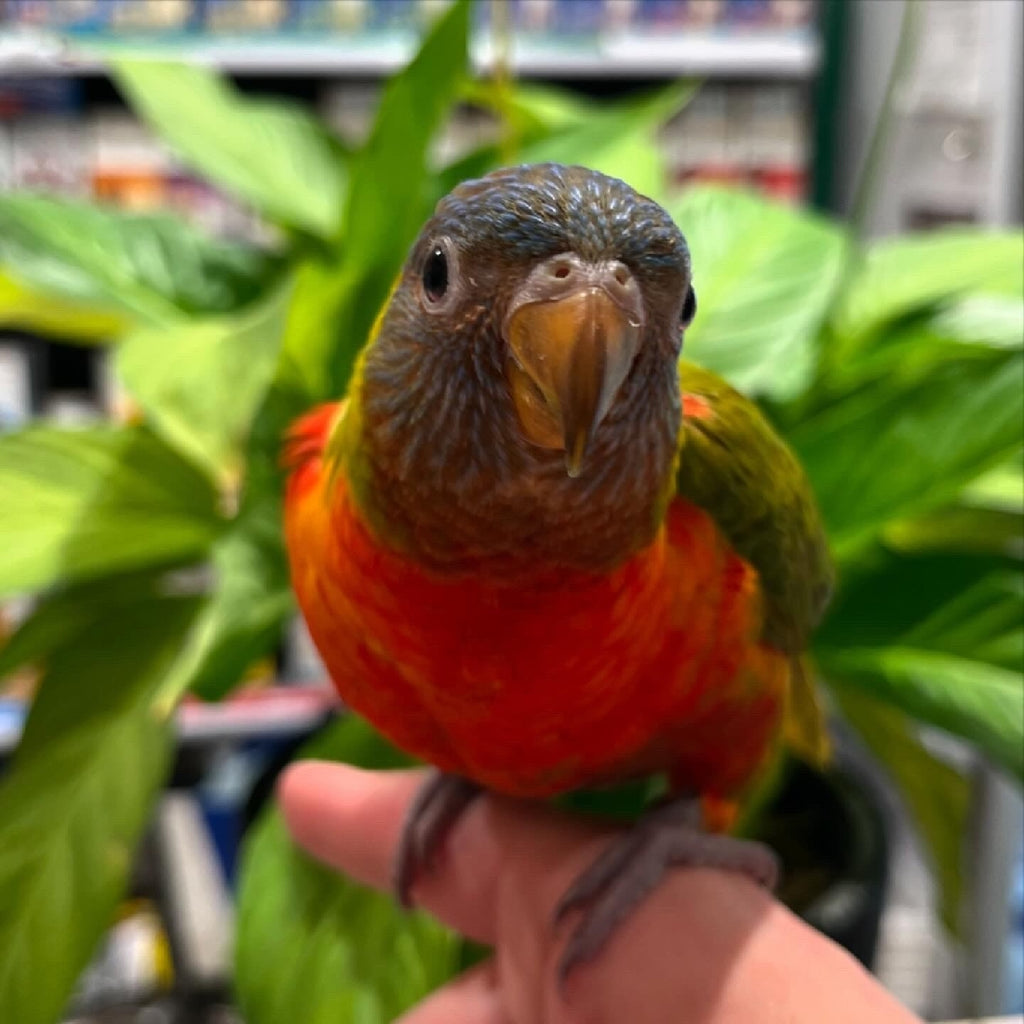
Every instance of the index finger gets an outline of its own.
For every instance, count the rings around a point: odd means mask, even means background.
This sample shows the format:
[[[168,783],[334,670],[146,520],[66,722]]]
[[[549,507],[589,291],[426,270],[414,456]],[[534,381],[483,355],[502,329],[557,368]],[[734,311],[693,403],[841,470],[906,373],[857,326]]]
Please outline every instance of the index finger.
[[[498,798],[485,797],[474,801],[454,826],[432,872],[420,879],[414,888],[415,900],[448,925],[478,942],[494,944],[498,929],[499,884],[513,883],[527,905],[522,907],[534,920],[548,922],[561,895],[584,863],[595,854],[602,842],[601,834],[583,824],[569,823],[545,810]],[[385,891],[390,889],[392,863],[410,803],[427,775],[422,771],[370,772],[331,762],[302,762],[288,767],[279,784],[279,799],[288,828],[297,842],[319,859],[363,883]]]

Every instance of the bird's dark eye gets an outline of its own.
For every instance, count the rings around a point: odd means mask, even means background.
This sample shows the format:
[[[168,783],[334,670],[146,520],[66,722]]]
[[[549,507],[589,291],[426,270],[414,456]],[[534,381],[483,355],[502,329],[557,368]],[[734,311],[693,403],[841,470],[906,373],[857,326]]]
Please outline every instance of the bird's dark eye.
[[[443,299],[448,289],[449,281],[447,256],[441,247],[437,245],[430,253],[425,262],[422,275],[422,281],[424,294],[428,301],[436,303]]]
[[[697,308],[697,304],[695,292],[692,286],[690,286],[685,297],[680,319],[683,327],[688,327],[694,319]]]

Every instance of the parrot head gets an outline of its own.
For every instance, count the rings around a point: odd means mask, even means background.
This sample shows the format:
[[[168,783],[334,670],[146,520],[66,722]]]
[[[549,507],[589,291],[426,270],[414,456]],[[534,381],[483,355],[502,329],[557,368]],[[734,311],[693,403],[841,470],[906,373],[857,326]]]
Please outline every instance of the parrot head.
[[[683,331],[696,312],[688,248],[677,226],[662,208],[621,181],[581,167],[542,164],[505,169],[462,184],[441,201],[417,239],[364,358],[358,384],[364,447],[385,517],[404,524],[423,544],[444,547],[444,529],[459,531],[459,509],[515,546],[526,537],[550,536],[560,521],[573,521],[579,531],[615,515],[618,500],[634,539],[611,548],[635,547],[638,527],[654,523],[671,481],[681,416],[677,364]],[[431,526],[427,504],[446,508],[442,521]],[[460,537],[465,546],[487,549],[486,537]]]

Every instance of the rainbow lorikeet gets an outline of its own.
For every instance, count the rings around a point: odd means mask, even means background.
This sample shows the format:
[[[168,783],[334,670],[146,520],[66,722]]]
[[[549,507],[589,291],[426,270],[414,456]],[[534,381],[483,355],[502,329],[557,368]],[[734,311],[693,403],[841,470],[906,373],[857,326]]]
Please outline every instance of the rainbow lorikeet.
[[[803,683],[799,656],[829,597],[832,575],[825,539],[810,488],[796,460],[753,405],[716,376],[679,359],[683,333],[697,310],[689,251],[680,230],[661,207],[620,181],[583,168],[544,164],[502,170],[456,187],[423,228],[352,378],[346,401],[314,410],[296,425],[290,437],[286,532],[295,590],[315,642],[345,702],[403,749],[438,768],[411,810],[395,874],[402,901],[456,818],[480,789],[534,800],[656,773],[667,777],[673,799],[650,810],[569,891],[561,909],[582,911],[561,965],[563,974],[595,955],[620,921],[674,864],[709,865],[741,870],[772,885],[776,859],[766,847],[717,833],[775,748],[791,691]],[[709,831],[698,831],[689,812],[699,797]]]

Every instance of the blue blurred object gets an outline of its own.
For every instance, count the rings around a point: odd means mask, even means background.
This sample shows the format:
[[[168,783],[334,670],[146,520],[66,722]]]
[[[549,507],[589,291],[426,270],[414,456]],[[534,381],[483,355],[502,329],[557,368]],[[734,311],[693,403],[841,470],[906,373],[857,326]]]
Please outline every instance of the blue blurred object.
[[[0,77],[0,121],[36,114],[64,114],[77,112],[82,104],[82,81],[71,77],[40,77],[28,75],[6,78]]]
[[[1003,1012],[1010,1014],[1024,1014],[1024,844],[1022,844],[1016,862],[1009,900],[1010,904],[1009,928],[1004,957],[1004,979]]]
[[[197,788],[196,795],[216,850],[223,875],[229,886],[234,887],[239,846],[243,830],[242,812],[252,786],[264,766],[266,755],[260,752],[258,743],[248,747],[232,747],[219,751],[206,776]]]
[[[669,27],[682,25],[687,17],[687,0],[640,0],[634,19],[638,23],[646,28],[657,27]]]
[[[376,0],[370,6],[368,22],[367,27],[375,31],[393,31],[407,28],[416,23],[417,13],[413,0]]]
[[[201,21],[203,29],[211,34],[228,35],[243,35],[275,33],[286,26],[290,12],[288,0],[206,0],[202,0],[201,11]]]
[[[289,28],[298,32],[336,33],[341,35],[358,33],[364,30],[369,19],[371,7],[370,0],[291,0]]]
[[[554,27],[557,32],[570,35],[582,35],[595,34],[603,27],[604,17],[604,4],[599,0],[557,0],[554,16]]]
[[[6,11],[6,20],[23,25],[62,32],[87,33],[103,31],[107,28],[114,6],[107,0],[40,0],[8,0]]]
[[[746,27],[759,26],[770,20],[772,16],[772,5],[771,0],[726,0],[721,20],[725,24],[729,26],[741,26]]]

